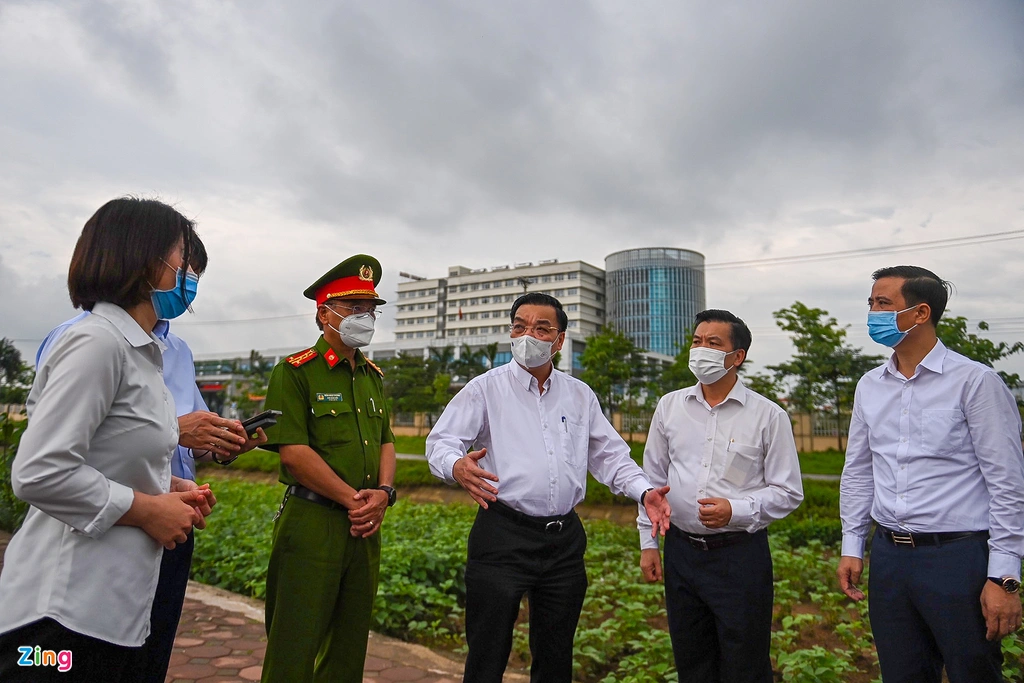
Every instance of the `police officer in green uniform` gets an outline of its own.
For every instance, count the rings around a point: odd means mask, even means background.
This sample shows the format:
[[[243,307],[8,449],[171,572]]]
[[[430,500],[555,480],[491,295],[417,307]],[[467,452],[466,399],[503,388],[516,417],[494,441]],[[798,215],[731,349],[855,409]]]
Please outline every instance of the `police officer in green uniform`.
[[[316,320],[323,334],[314,346],[280,361],[271,377],[265,408],[282,411],[276,426],[267,430],[268,448],[280,452],[280,481],[288,487],[276,519],[267,577],[266,622],[268,641],[262,676],[263,683],[298,683],[308,681],[361,683],[372,609],[377,588],[381,542],[378,532],[387,508],[394,503],[395,448],[380,370],[358,350],[371,339],[378,306],[385,303],[374,291],[382,273],[377,259],[359,254],[345,260],[304,291],[305,296],[317,302]]]

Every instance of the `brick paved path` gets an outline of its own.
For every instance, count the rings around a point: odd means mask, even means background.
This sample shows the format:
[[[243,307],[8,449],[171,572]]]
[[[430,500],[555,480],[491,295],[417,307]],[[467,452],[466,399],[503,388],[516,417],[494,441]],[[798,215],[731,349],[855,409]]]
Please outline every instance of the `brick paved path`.
[[[191,582],[186,597],[167,680],[182,683],[199,682],[208,683],[228,681],[259,681],[266,644],[262,603],[222,590]],[[462,664],[426,648],[371,633],[365,667],[364,683],[452,683],[462,680]],[[0,571],[2,571],[3,553],[10,536],[0,530]],[[504,677],[507,683],[526,683],[528,676],[510,673]]]

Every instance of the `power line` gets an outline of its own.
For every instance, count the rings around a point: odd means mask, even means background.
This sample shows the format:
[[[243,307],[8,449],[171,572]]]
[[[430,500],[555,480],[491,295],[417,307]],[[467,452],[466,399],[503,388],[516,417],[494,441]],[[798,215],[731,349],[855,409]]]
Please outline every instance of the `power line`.
[[[785,256],[717,263],[705,264],[704,269],[717,269],[756,266],[784,265],[794,263],[815,262],[874,255],[881,253],[897,253],[907,251],[922,251],[1020,239],[1024,238],[1024,229],[971,236],[876,247],[790,256]]]
[[[895,245],[789,256],[771,257],[759,259],[705,264],[703,269],[708,270],[756,266],[769,266],[817,262],[873,255],[884,253],[898,253],[908,251],[923,251],[1020,239],[1024,239],[1024,229],[1016,230]],[[175,323],[181,326],[198,326],[278,321],[308,317],[308,313],[258,318],[183,322]]]

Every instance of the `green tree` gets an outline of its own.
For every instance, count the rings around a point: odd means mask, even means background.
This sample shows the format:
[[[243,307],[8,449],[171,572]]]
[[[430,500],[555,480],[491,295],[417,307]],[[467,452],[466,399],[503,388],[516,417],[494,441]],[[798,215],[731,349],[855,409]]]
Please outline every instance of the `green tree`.
[[[688,330],[684,335],[684,340],[673,360],[672,364],[652,376],[649,386],[654,396],[655,403],[660,396],[679,389],[696,385],[697,379],[689,368],[689,353],[692,341],[692,336]]]
[[[22,404],[26,402],[35,374],[33,369],[22,361],[21,354],[9,339],[3,337],[0,341],[0,404]]]
[[[987,366],[994,367],[994,363],[1024,350],[1024,342],[1018,341],[1011,344],[1004,342],[997,343],[967,330],[967,318],[960,316],[942,318],[936,327],[937,336],[945,346]],[[999,371],[997,372],[1011,389],[1020,385],[1020,378],[1018,374]],[[977,324],[978,331],[989,331],[989,325],[984,321]]]
[[[493,342],[482,347],[483,358],[487,360],[487,369],[493,369],[495,366],[496,358],[499,351],[499,342]]]
[[[847,330],[823,309],[811,308],[798,301],[791,306],[774,312],[776,323],[782,330],[791,333],[791,340],[796,349],[795,355],[788,362],[766,367],[775,374],[777,382],[790,388],[788,399],[791,406],[809,413],[824,412],[833,414],[837,421],[837,444],[841,451],[843,446],[844,419],[848,421],[856,385],[861,376],[882,361],[882,357],[866,355],[846,342]]]
[[[480,349],[474,351],[468,344],[463,344],[460,350],[459,359],[452,364],[454,371],[460,381],[464,383],[486,371],[484,350]]]
[[[393,358],[380,360],[378,364],[384,372],[384,386],[393,413],[427,413],[432,425],[433,417],[440,410],[435,387],[435,380],[440,376],[447,376],[450,384],[450,375],[438,371],[439,365],[434,359],[426,361],[418,355],[408,355],[400,353]]]
[[[437,372],[451,374],[455,368],[456,363],[454,347],[447,345],[443,347],[431,347],[429,354],[429,360],[434,366]]]
[[[580,379],[588,384],[597,395],[607,413],[612,413],[625,401],[630,401],[645,378],[646,368],[641,356],[641,351],[627,335],[611,326],[607,326],[599,332],[587,338],[585,348],[580,357],[582,368]]]

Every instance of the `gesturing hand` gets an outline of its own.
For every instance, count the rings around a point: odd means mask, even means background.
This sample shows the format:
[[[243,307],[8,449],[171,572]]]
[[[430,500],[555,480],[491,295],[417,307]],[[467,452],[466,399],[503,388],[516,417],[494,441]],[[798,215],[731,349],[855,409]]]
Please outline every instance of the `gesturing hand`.
[[[721,528],[725,526],[731,521],[732,513],[732,509],[731,504],[728,499],[722,498],[702,498],[697,501],[700,507],[698,509],[698,517],[702,524],[708,529]]]
[[[644,497],[644,507],[652,524],[652,537],[656,537],[659,532],[664,537],[670,526],[671,508],[667,500],[666,495],[670,490],[670,486],[666,486],[649,490]]]
[[[478,465],[478,461],[486,455],[486,448],[476,451],[470,452],[464,457],[458,460],[453,467],[452,476],[484,510],[488,508],[488,502],[493,502],[497,500],[497,489],[487,481],[498,482],[498,476],[485,470]]]

